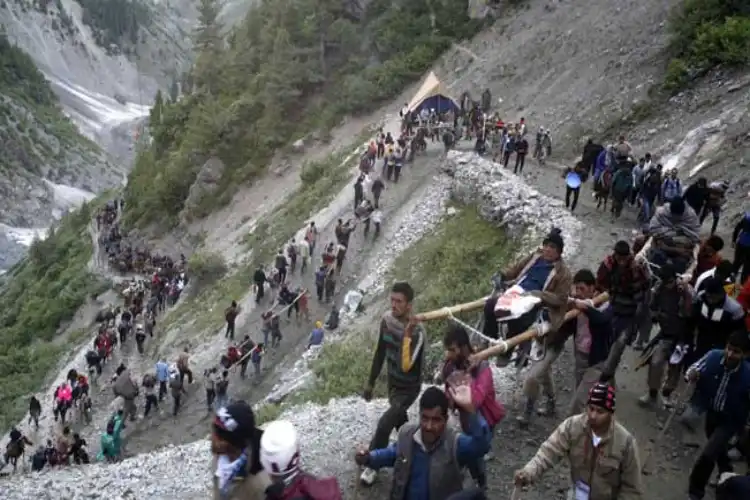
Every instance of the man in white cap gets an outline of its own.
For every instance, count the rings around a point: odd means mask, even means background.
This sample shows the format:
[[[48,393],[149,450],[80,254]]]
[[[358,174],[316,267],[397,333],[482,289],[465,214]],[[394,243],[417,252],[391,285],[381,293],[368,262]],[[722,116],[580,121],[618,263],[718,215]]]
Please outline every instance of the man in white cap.
[[[292,423],[284,420],[278,420],[267,425],[260,442],[260,461],[265,471],[270,477],[273,483],[266,491],[268,500],[294,500],[298,499],[319,500],[339,500],[343,498],[336,477],[318,478],[304,472],[300,466],[300,451],[298,434]]]

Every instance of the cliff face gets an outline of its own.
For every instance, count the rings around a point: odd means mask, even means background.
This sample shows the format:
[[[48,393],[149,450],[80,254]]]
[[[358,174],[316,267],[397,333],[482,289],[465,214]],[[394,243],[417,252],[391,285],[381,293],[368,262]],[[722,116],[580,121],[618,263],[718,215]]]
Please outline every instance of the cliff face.
[[[188,1],[160,3],[137,0],[3,0],[0,4],[3,37],[0,43],[0,136],[3,146],[0,156],[0,268],[6,268],[23,255],[25,246],[63,213],[106,189],[123,185],[132,160],[134,139],[157,89],[173,86],[178,80],[190,49],[190,30],[195,14]]]
[[[82,136],[60,108],[57,98],[29,55],[2,36],[0,40],[0,140],[3,146],[0,152],[0,231],[0,268],[4,268],[19,258],[24,243],[28,244],[32,233],[29,228],[44,228],[69,209],[98,192],[121,183],[125,174],[124,169],[109,160],[96,144]]]

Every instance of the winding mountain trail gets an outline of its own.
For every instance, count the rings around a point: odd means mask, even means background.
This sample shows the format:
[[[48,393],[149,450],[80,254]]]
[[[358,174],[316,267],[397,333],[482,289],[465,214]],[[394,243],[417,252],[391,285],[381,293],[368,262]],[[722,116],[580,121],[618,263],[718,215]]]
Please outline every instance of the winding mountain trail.
[[[368,270],[364,264],[372,257],[381,253],[390,245],[389,236],[397,229],[400,219],[405,216],[404,209],[409,202],[420,199],[434,186],[433,178],[437,173],[433,166],[442,150],[442,143],[430,144],[426,153],[416,157],[413,163],[405,165],[398,183],[386,182],[386,188],[381,199],[381,209],[384,215],[382,232],[379,238],[373,241],[373,228],[366,239],[360,226],[351,235],[349,249],[338,281],[333,303],[338,308],[347,291],[354,289]],[[264,360],[265,368],[260,383],[254,383],[251,375],[252,365],[248,369],[248,379],[242,380],[237,373],[232,373],[229,389],[230,398],[247,400],[253,402],[261,401],[277,381],[277,370],[290,366],[306,349],[306,339],[317,320],[323,320],[331,308],[331,304],[319,303],[315,296],[314,273],[316,266],[312,264],[302,276],[298,270],[287,278],[295,286],[300,285],[311,291],[309,299],[310,321],[282,318],[282,344],[277,350],[269,352]],[[156,447],[190,442],[206,436],[209,430],[207,418],[209,414],[206,408],[202,385],[202,372],[204,367],[190,359],[196,380],[186,400],[177,417],[165,425],[154,422],[138,426],[127,438],[128,451],[134,453],[151,451]],[[337,220],[351,218],[353,211],[353,181],[342,192],[328,207],[309,219],[316,221],[320,234],[311,263],[318,264],[323,249],[328,242],[335,241],[334,230]],[[253,295],[249,293],[238,302],[242,309],[236,323],[236,340],[247,334],[257,341],[262,341],[260,316],[270,302],[266,297],[262,307],[256,309]],[[200,362],[210,355],[211,366],[215,365],[229,343],[222,338],[210,340],[210,352],[200,355]],[[383,129],[395,135],[400,125],[399,117],[391,117]],[[218,326],[217,336],[223,336],[224,330]],[[381,168],[378,161],[376,172]]]

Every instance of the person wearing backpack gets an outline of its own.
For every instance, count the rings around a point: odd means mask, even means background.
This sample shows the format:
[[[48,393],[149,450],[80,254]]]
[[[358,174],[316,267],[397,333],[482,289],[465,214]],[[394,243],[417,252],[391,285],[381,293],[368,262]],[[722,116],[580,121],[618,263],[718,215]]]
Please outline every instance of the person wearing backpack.
[[[315,272],[315,278],[316,294],[319,301],[323,301],[324,297],[324,288],[326,280],[327,270],[326,266],[322,266]]]
[[[176,416],[178,412],[181,405],[181,401],[182,395],[187,394],[187,392],[184,388],[182,379],[177,372],[172,372],[170,375],[170,382],[169,382],[171,393],[173,400],[173,416]]]
[[[216,398],[214,404],[216,411],[223,407],[227,406],[229,402],[228,394],[229,376],[229,372],[225,369],[217,380],[215,384]]]
[[[661,199],[665,204],[675,198],[681,198],[683,194],[680,180],[678,177],[678,172],[676,168],[672,168],[668,173],[662,184],[662,188]]]
[[[157,381],[154,374],[148,373],[143,376],[142,383],[145,395],[145,401],[144,418],[148,416],[152,408],[155,408],[158,412],[158,399],[156,393],[156,387]]]
[[[252,349],[250,358],[253,365],[254,366],[255,382],[258,383],[260,382],[261,372],[261,365],[262,359],[264,352],[264,343],[259,343]]]
[[[661,172],[658,166],[655,168],[650,169],[643,175],[645,176],[641,187],[640,194],[642,205],[643,222],[648,222],[654,214],[656,207],[656,203],[659,198],[661,182]]]
[[[209,413],[212,411],[216,397],[216,376],[217,368],[213,367],[204,371],[204,385],[206,393],[206,398],[207,410]]]
[[[113,387],[113,391],[115,396],[123,398],[123,408],[124,412],[123,419],[129,418],[131,422],[136,420],[137,407],[134,401],[138,394],[138,387],[131,377],[130,370],[122,364],[117,369]]]
[[[315,225],[315,221],[311,221],[306,233],[305,238],[309,246],[310,252],[310,257],[312,258],[318,235],[318,231]]]

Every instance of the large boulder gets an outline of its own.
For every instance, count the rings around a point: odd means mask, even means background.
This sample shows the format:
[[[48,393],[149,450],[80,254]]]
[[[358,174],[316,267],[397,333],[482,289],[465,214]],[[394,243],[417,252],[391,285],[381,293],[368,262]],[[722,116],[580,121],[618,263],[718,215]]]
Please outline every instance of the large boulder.
[[[211,157],[204,163],[191,187],[183,209],[180,214],[180,220],[183,222],[188,222],[197,215],[197,210],[206,197],[211,196],[218,189],[218,185],[226,168],[223,162],[219,158]]]
[[[567,210],[562,201],[546,196],[527,184],[519,177],[509,172],[500,165],[473,153],[450,151],[441,169],[452,177],[451,197],[462,203],[477,206],[482,217],[495,223],[513,237],[523,239],[533,244],[538,244],[552,227],[560,228],[566,242],[565,255],[575,254],[578,246],[578,235],[582,234],[583,224]]]

